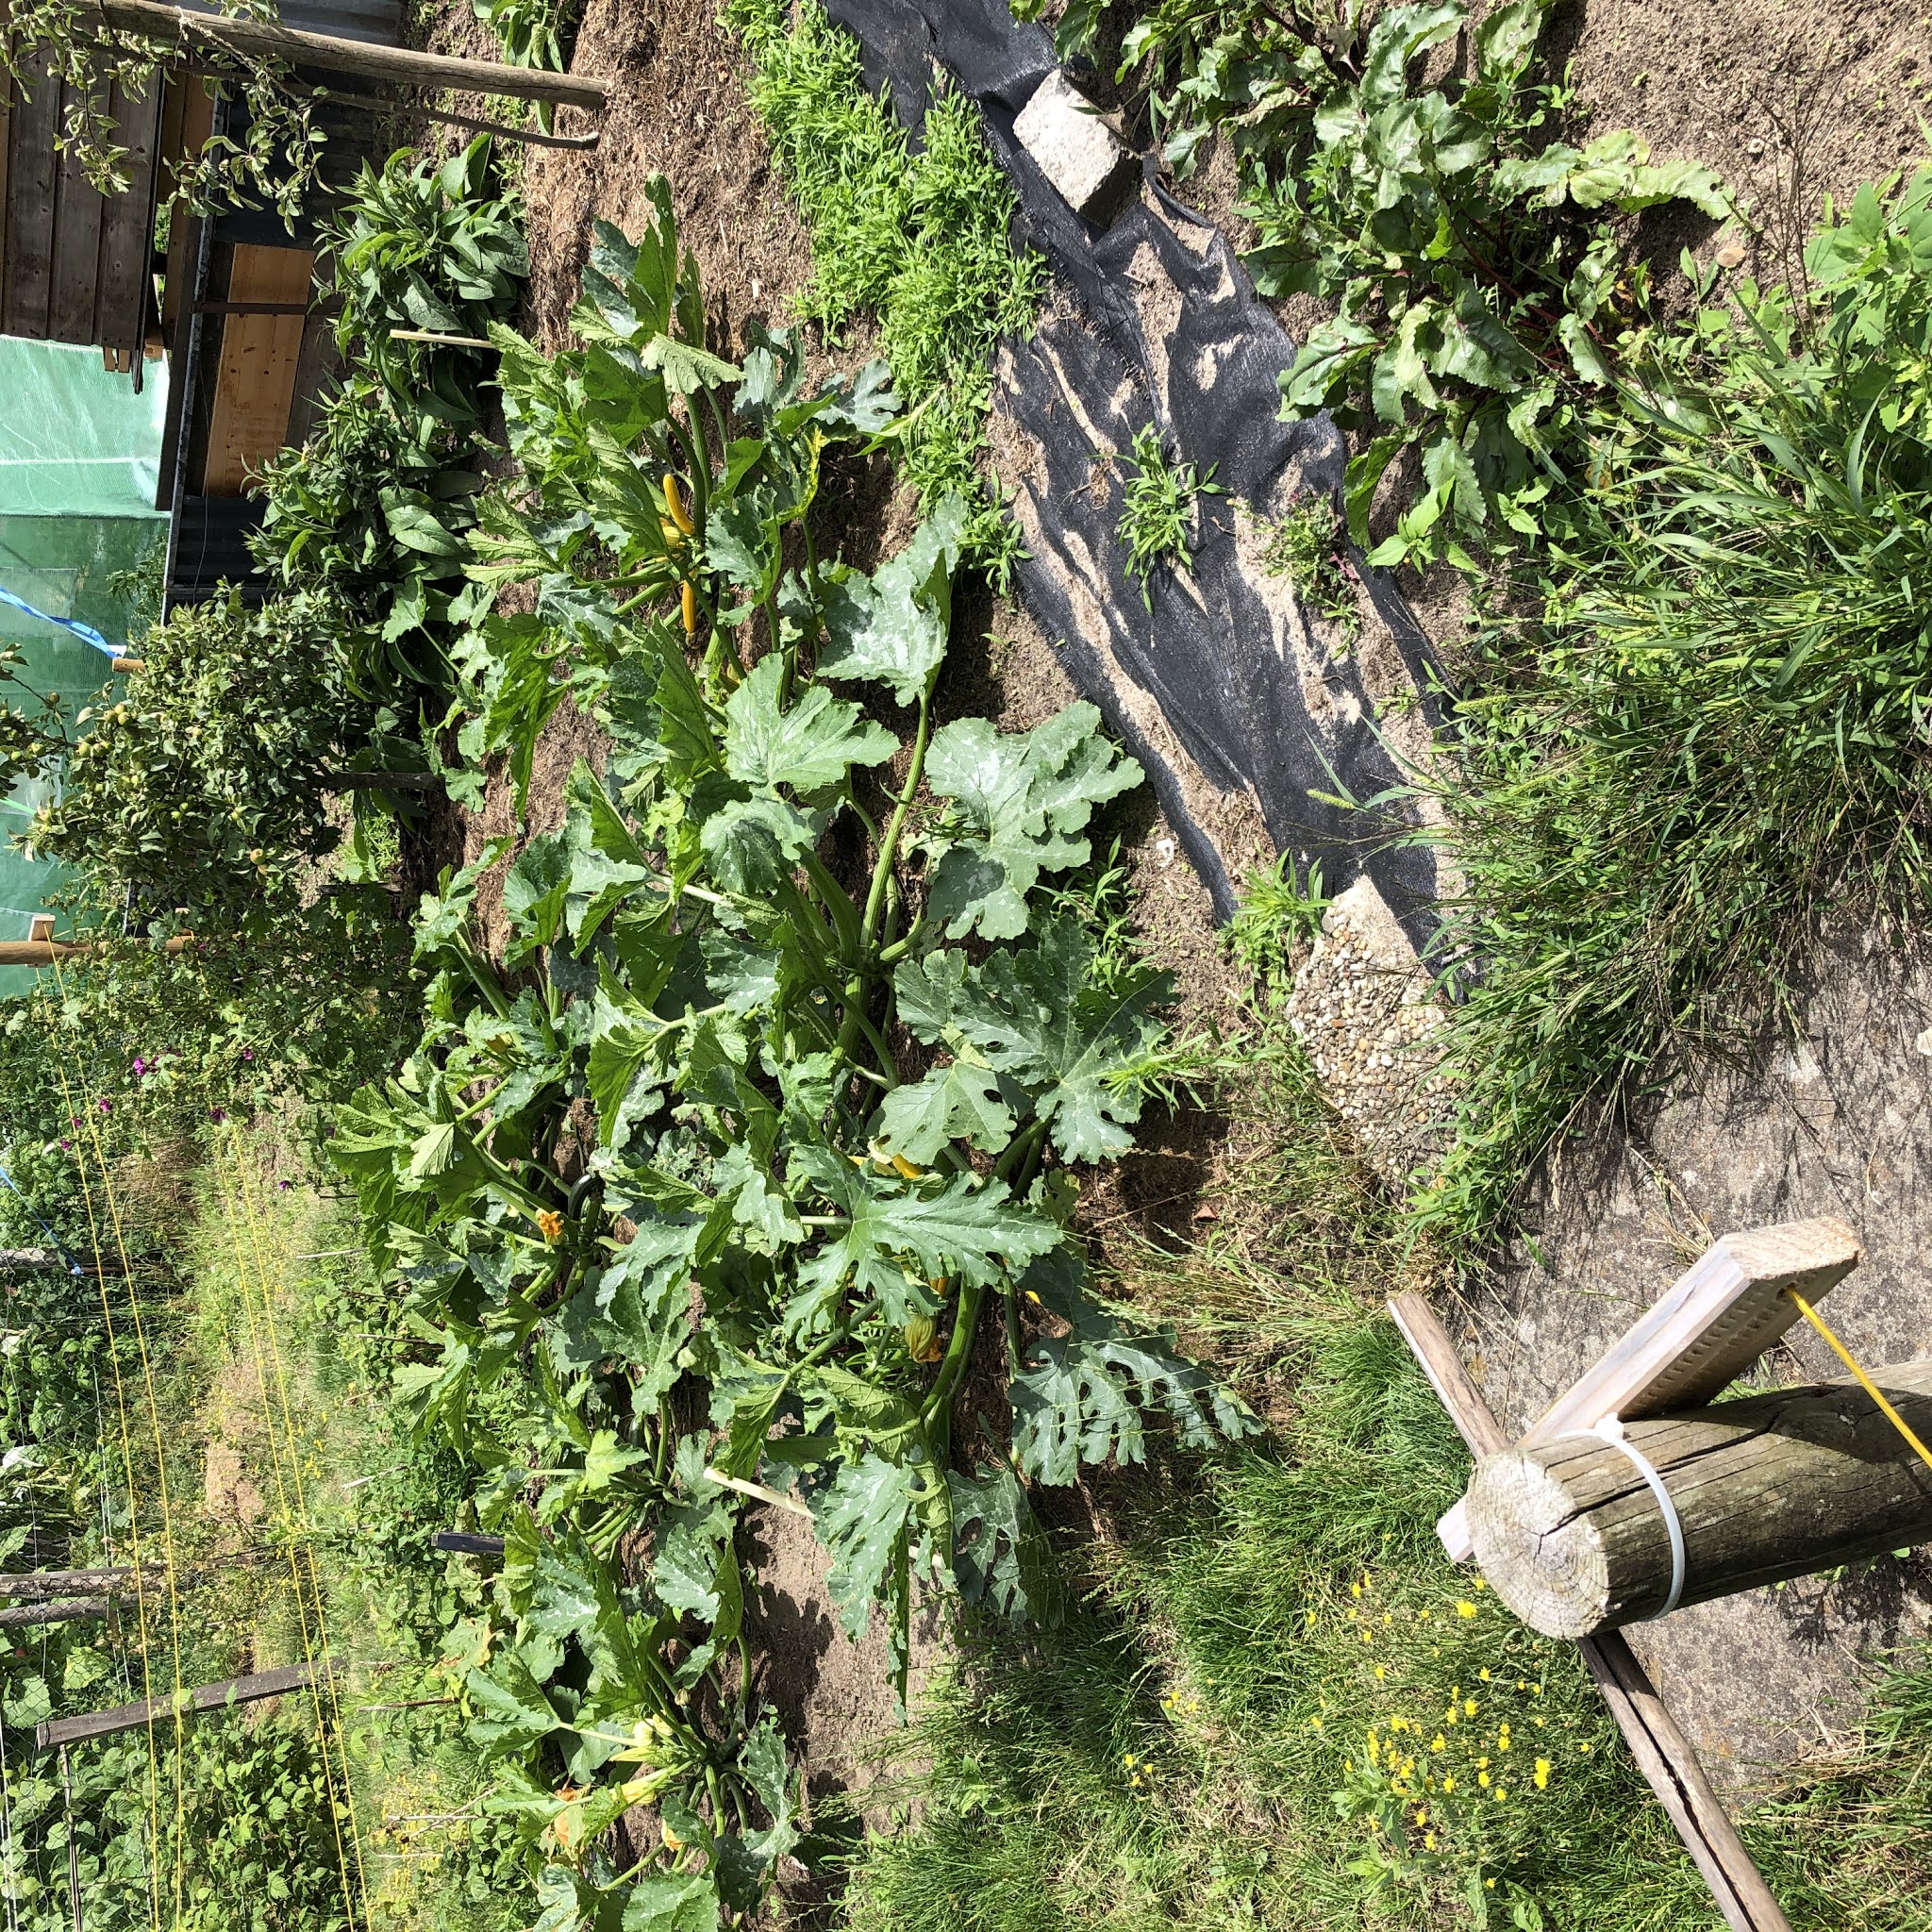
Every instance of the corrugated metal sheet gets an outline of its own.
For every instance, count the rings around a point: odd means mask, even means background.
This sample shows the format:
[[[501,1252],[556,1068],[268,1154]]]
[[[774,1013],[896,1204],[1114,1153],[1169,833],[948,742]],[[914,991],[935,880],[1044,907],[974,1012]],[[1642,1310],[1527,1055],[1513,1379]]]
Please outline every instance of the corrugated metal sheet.
[[[392,46],[400,43],[403,17],[401,0],[283,0],[278,11],[283,24],[297,30],[333,35]]]
[[[392,46],[400,43],[404,14],[402,0],[282,0],[277,10],[282,24],[296,30],[332,35]],[[186,11],[218,13],[223,9],[204,0],[175,0]]]

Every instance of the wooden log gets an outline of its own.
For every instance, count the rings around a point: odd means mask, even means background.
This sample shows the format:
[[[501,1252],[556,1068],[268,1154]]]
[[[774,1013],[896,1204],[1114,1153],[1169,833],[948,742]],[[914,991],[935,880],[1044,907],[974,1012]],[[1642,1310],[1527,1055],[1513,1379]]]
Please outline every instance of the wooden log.
[[[52,1571],[0,1574],[0,1598],[42,1598],[93,1595],[103,1592],[130,1593],[137,1588],[137,1571],[131,1567],[109,1567],[63,1571]],[[158,1590],[166,1588],[167,1573],[163,1566],[147,1565],[140,1572],[139,1582],[144,1587]],[[187,1588],[197,1580],[195,1573],[175,1573],[176,1588]]]
[[[95,942],[30,940],[23,941],[0,941],[0,966],[50,967],[58,961],[74,958],[86,958],[96,950]],[[170,955],[179,955],[194,942],[192,936],[177,935],[165,941],[164,951]]]
[[[1621,1632],[1613,1631],[1579,1641],[1579,1651],[1641,1772],[1708,1885],[1729,1932],[1792,1932],[1788,1920],[1757,1868],[1695,1754]],[[1429,1304],[1419,1295],[1402,1294],[1390,1301],[1389,1309],[1473,1455],[1483,1458],[1506,1447],[1507,1438],[1466,1372]]]
[[[1932,1539],[1932,1472],[1857,1384],[1844,1381],[1771,1393],[1625,1425],[1624,1438],[1660,1477],[1682,1530],[1685,1567],[1679,1604],[1696,1604]],[[1591,1434],[1513,1447],[1483,1458],[1469,1491],[1469,1519],[1477,1562],[1502,1600],[1530,1626],[1548,1636],[1578,1638],[1652,1617],[1663,1609],[1672,1590],[1674,1560],[1667,1515],[1643,1474],[1623,1449]],[[1932,1359],[1874,1372],[1874,1379],[1918,1435],[1932,1435]]]
[[[1524,1444],[1552,1441],[1615,1416],[1626,1422],[1709,1402],[1800,1319],[1789,1290],[1815,1303],[1857,1265],[1862,1251],[1856,1233],[1842,1221],[1828,1218],[1731,1233],[1720,1238],[1593,1365],[1535,1421],[1520,1440]],[[1474,1553],[1464,1498],[1443,1516],[1437,1529],[1451,1561],[1467,1562]]]
[[[548,101],[601,111],[607,102],[604,83],[591,78],[427,53],[289,28],[278,23],[233,16],[194,13],[154,0],[93,0],[90,10],[108,30],[142,36],[196,52],[221,48],[253,59],[269,59],[402,85]]]
[[[36,1747],[46,1749],[173,1720],[177,1709],[175,1700],[163,1697],[73,1717],[43,1722],[36,1727]],[[332,1667],[325,1661],[311,1666],[307,1663],[183,1690],[179,1694],[181,1712],[199,1712],[283,1694],[305,1687]]]
[[[45,1599],[0,1608],[0,1630],[106,1617],[111,1608],[111,1600],[106,1597],[61,1597]]]

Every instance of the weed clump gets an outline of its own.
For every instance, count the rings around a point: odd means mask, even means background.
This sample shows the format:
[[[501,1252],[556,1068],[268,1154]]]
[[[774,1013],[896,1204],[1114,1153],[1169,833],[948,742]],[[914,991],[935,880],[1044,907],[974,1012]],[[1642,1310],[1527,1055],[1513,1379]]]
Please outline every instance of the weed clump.
[[[1134,433],[1130,448],[1118,458],[1131,473],[1124,481],[1118,534],[1127,552],[1126,568],[1140,581],[1143,603],[1151,610],[1150,582],[1156,571],[1164,565],[1177,571],[1190,570],[1198,535],[1198,500],[1202,495],[1224,493],[1213,481],[1213,466],[1202,476],[1191,464],[1173,462],[1158,427],[1151,423]]]
[[[956,492],[974,505],[966,545],[1002,584],[1020,552],[1020,534],[980,473],[993,346],[1002,334],[1029,332],[1044,289],[1045,262],[1031,251],[1016,253],[1009,238],[1014,193],[986,147],[973,104],[951,92],[938,91],[923,124],[921,151],[913,153],[888,100],[866,92],[857,42],[833,25],[816,0],[794,9],[777,0],[726,0],[725,25],[741,36],[756,63],[748,95],[772,142],[774,158],[809,232],[816,272],[798,304],[799,315],[835,337],[862,313],[876,316],[879,347],[914,415],[900,434],[909,474],[928,509]]]

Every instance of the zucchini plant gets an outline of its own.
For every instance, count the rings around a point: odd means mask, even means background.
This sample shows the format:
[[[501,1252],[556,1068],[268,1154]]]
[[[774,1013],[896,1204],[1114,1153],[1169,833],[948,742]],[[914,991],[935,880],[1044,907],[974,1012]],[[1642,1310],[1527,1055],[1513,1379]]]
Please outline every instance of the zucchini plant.
[[[852,1635],[882,1606],[903,1682],[914,1589],[943,1591],[1020,1623],[1050,1607],[1051,1563],[1027,1499],[1032,1484],[1072,1482],[1083,1463],[1142,1458],[1151,1413],[1198,1448],[1254,1426],[1243,1407],[1160,1336],[1135,1332],[1093,1297],[1073,1217],[1078,1168],[1126,1150],[1144,1104],[1203,1063],[1163,1018],[1168,978],[1139,962],[1098,970],[1089,930],[1041,885],[1088,861],[1093,811],[1141,780],[1080,704],[1023,733],[935,714],[965,508],[950,500],[872,572],[827,553],[809,512],[829,452],[890,449],[904,419],[879,365],[810,388],[795,336],[758,334],[736,364],[707,341],[703,297],[660,179],[641,241],[601,228],[574,321],[581,345],[553,359],[498,329],[517,478],[480,505],[475,574],[483,586],[535,580],[535,610],[483,619],[466,644],[473,760],[502,751],[525,785],[536,734],[568,690],[608,728],[608,768],[576,767],[561,829],[531,839],[507,874],[500,959],[480,943],[474,899],[496,845],[425,901],[417,944],[433,974],[428,1031],[398,1078],[341,1110],[333,1149],[358,1187],[377,1260],[399,1271],[432,1357],[408,1372],[419,1416],[480,1465],[479,1517],[507,1534],[502,1627],[483,1635],[468,1682],[485,1744],[515,1762],[504,1797],[530,1817],[557,1927],[624,1908],[623,1924],[696,1925],[750,1907],[799,1834],[782,1738],[757,1702],[734,1516],[749,1492],[802,1491],[831,1557],[830,1591]],[[658,1807],[660,1843],[623,1870],[595,1834],[635,1802]],[[976,1457],[955,1468],[954,1424],[975,1357]]]

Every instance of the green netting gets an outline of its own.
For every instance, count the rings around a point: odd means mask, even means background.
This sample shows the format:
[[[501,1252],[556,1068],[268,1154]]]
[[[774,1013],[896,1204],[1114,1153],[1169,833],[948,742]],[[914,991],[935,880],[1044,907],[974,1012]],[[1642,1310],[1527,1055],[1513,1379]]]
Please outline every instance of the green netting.
[[[0,339],[0,585],[48,616],[79,620],[117,645],[125,642],[138,609],[157,589],[167,523],[152,509],[165,396],[164,372],[151,364],[146,390],[137,398],[127,378],[103,370],[98,350]],[[57,694],[70,714],[111,680],[107,657],[72,633],[0,604],[0,642],[19,645],[25,659],[18,676],[34,693]],[[56,772],[23,780],[0,804],[0,939],[25,938],[45,898],[71,881],[66,868],[28,858],[12,843],[59,780]],[[0,969],[0,997],[29,991],[36,976],[26,969]],[[24,691],[13,690],[11,702],[31,704]]]
[[[0,515],[125,518],[154,514],[166,387],[163,365],[148,364],[142,393],[135,395],[130,376],[104,370],[99,348],[0,338]]]

